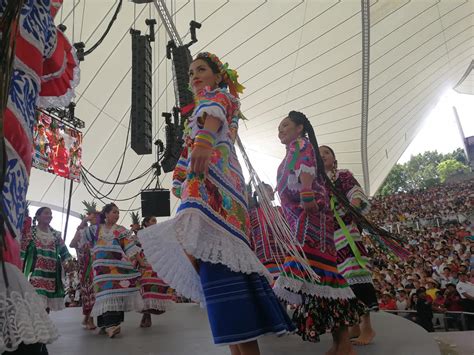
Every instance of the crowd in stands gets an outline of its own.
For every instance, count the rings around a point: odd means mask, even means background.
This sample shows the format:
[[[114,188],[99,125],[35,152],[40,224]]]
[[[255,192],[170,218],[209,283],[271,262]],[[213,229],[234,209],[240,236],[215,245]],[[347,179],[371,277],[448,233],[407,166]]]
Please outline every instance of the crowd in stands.
[[[428,330],[433,331],[433,313],[458,312],[474,312],[474,223],[474,179],[470,181],[436,186],[423,191],[406,192],[383,197],[375,197],[372,201],[372,208],[369,218],[384,227],[398,233],[406,239],[406,247],[412,252],[407,260],[398,260],[374,248],[368,247],[372,257],[374,284],[379,294],[380,308],[384,310],[399,311],[412,310],[417,312],[399,312],[402,316],[410,317]],[[455,327],[461,328],[459,315],[451,313],[449,318],[455,323]],[[473,330],[474,316],[469,316],[466,326]]]
[[[81,300],[80,288],[79,265],[77,259],[73,258],[69,263],[69,267],[68,272],[65,276],[64,280],[65,296],[65,307],[79,307],[82,305]]]

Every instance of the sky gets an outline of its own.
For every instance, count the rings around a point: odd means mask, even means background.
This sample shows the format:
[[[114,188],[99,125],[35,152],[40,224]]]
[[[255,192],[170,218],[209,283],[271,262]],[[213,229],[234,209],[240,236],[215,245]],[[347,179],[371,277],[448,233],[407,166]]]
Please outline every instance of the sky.
[[[454,112],[452,107],[456,106],[465,137],[474,136],[474,97],[470,95],[459,94],[452,90],[448,90],[442,97],[435,108],[427,117],[419,133],[408,147],[400,159],[398,163],[404,163],[409,160],[411,156],[427,151],[436,150],[440,153],[448,153],[453,151],[459,147],[463,147],[462,141],[455,119]]]

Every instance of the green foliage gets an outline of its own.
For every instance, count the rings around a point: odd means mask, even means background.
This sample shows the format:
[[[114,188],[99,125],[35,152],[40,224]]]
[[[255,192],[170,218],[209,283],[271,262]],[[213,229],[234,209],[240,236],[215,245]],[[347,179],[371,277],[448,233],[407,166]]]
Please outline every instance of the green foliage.
[[[460,148],[448,154],[441,154],[436,151],[428,151],[411,157],[409,161],[403,164],[396,164],[392,169],[377,193],[381,195],[387,195],[399,192],[404,192],[417,189],[425,189],[445,181],[446,177],[450,176],[453,166],[456,172],[458,168],[468,169],[466,165],[467,160],[465,155],[463,149]],[[454,162],[442,165],[441,172],[438,168],[441,163],[450,160]],[[462,165],[453,165],[453,164],[458,163]]]
[[[130,214],[132,222],[132,224],[138,224],[139,226],[140,222],[140,217],[138,212],[131,212]]]
[[[447,159],[449,160],[442,161],[437,167],[437,171],[440,177],[441,182],[445,182],[447,178],[458,173],[467,172],[469,171],[469,167],[459,161],[454,159]]]
[[[89,202],[88,202],[84,200],[82,203],[83,204],[85,208],[84,210],[86,213],[86,215],[97,211],[97,204],[95,201]]]

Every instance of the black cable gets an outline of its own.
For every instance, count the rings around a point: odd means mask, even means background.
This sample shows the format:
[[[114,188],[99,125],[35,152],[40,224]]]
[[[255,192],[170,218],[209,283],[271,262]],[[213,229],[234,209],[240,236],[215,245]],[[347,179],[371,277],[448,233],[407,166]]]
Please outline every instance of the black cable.
[[[105,197],[109,196],[113,191],[117,185],[117,183],[120,177],[123,167],[125,159],[125,157],[128,145],[129,137],[131,129],[131,118],[129,118],[129,123],[127,131],[127,134],[125,142],[124,149],[122,156],[122,159],[119,170],[117,174],[117,177],[115,182],[108,193],[103,197]]]
[[[152,166],[138,176],[128,180],[119,182],[112,182],[99,178],[93,174],[87,169],[83,166],[82,165],[82,169],[85,173],[85,174],[89,175],[96,180],[104,184],[115,185],[125,185],[136,181],[139,180],[144,177],[152,171],[153,167],[154,166]]]
[[[103,41],[108,34],[112,26],[116,20],[119,12],[120,12],[122,5],[123,0],[119,0],[119,2],[115,12],[105,31],[101,37],[91,48],[84,52],[84,56],[86,56],[92,53]]]
[[[139,196],[140,192],[130,197],[118,199],[119,198],[115,199],[108,197],[110,195],[105,195],[98,190],[90,181],[85,174],[81,174],[82,180],[89,192],[93,197],[98,199],[102,201],[103,203],[103,199],[106,199],[114,202],[119,201],[117,202],[122,202],[131,200]],[[148,186],[152,185],[150,183]],[[153,177],[152,182],[154,179]]]

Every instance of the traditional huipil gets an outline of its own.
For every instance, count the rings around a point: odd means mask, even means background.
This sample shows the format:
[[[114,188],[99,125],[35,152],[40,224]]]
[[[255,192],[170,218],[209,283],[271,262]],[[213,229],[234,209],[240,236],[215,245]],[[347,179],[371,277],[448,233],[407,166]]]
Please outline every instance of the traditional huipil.
[[[289,302],[298,305],[293,317],[298,333],[305,341],[319,341],[319,335],[335,330],[341,327],[354,325],[359,323],[359,316],[363,314],[365,308],[359,304],[347,282],[338,271],[337,266],[335,243],[333,237],[334,229],[333,218],[329,203],[329,194],[324,184],[316,173],[316,161],[314,149],[307,138],[298,138],[288,145],[286,155],[278,170],[278,177],[277,188],[281,201],[284,214],[293,232],[294,242],[302,246],[306,258],[306,262],[319,277],[319,282],[309,276],[300,263],[293,257],[287,257],[280,275],[275,284],[274,288],[276,295]],[[299,177],[302,172],[310,174],[314,177],[312,188],[318,208],[316,212],[308,214],[304,211],[300,199],[300,192],[302,188]]]
[[[337,201],[336,197],[331,197],[331,208],[334,213],[334,237],[337,253],[338,270],[347,281],[358,299],[362,301],[370,310],[378,310],[378,303],[372,279],[372,274],[370,270],[370,263],[367,251],[362,241],[361,235],[358,227],[350,214],[346,213],[344,207]],[[361,200],[360,211],[363,214],[369,213],[370,205],[369,201],[359,184],[350,171],[346,170],[337,170],[328,174],[337,189],[347,197],[348,201],[352,203],[356,199]]]
[[[83,315],[90,315],[95,302],[95,294],[93,286],[93,278],[92,257],[89,244],[85,244],[80,248],[76,248],[77,255],[79,267],[80,287],[81,299],[82,305]]]
[[[285,334],[294,327],[269,286],[272,278],[250,248],[249,233],[250,224],[245,195],[245,183],[229,129],[237,129],[239,117],[239,101],[225,89],[204,88],[195,97],[196,103],[185,138],[185,145],[174,174],[173,188],[182,200],[174,219],[146,228],[138,233],[148,260],[160,276],[181,295],[206,305],[215,344],[226,345],[251,341],[267,333]],[[195,136],[203,127],[205,114],[218,118],[222,123],[213,149],[207,176],[198,176],[188,171]],[[197,259],[198,273],[194,268],[186,253]]]
[[[269,223],[262,209],[257,203],[254,207],[249,210],[251,229],[251,242],[252,248],[261,262],[267,269],[275,280],[277,279],[280,273],[280,268],[284,261],[284,257],[283,252],[279,250],[273,236],[273,233]]]
[[[141,244],[135,234],[136,233],[132,233],[131,239],[140,249],[139,257],[144,261],[145,267],[141,267],[136,259],[134,261],[134,267],[140,271],[141,275],[140,281],[139,281],[141,293],[143,299],[144,305],[143,311],[147,313],[158,314],[164,313],[172,300],[173,296],[169,286],[159,277],[148,262],[144,253],[141,248]]]
[[[32,160],[33,127],[35,122],[35,107],[67,106],[74,95],[74,89],[79,81],[79,70],[74,51],[63,34],[55,28],[53,19],[63,1],[35,0],[26,0],[23,5],[18,22],[18,31],[14,31],[16,43],[15,57],[7,106],[4,112],[4,131],[6,147],[7,169],[5,181],[2,187],[3,205],[9,224],[13,230],[14,236],[7,233],[5,239],[4,264],[0,264],[0,338],[0,353],[20,349],[32,353],[36,351],[41,352],[41,344],[50,343],[58,337],[56,329],[44,310],[41,300],[21,272],[20,245],[13,237],[20,237],[27,203],[26,197]],[[8,4],[12,5],[13,1],[0,0],[0,16],[3,17]],[[54,68],[54,80],[48,81],[48,76]],[[8,283],[3,276],[5,271]]]
[[[23,270],[25,275],[33,286],[43,302],[44,308],[53,311],[61,310],[65,308],[64,300],[65,294],[64,286],[62,278],[63,273],[63,266],[71,257],[60,233],[51,228],[47,232],[43,231],[36,226],[32,226],[31,233],[22,236],[21,245],[21,255],[23,262]]]
[[[131,232],[126,229],[123,226],[115,225],[109,229],[102,223],[99,227],[94,225],[86,228],[81,231],[81,239],[78,246],[82,248],[88,243],[92,256],[93,282],[95,294],[95,302],[91,314],[93,316],[98,316],[98,327],[110,326],[102,323],[103,315],[109,312],[116,312],[113,317],[117,324],[110,324],[115,326],[124,320],[123,312],[134,311],[143,311],[143,303],[138,282],[141,276],[139,271],[134,268],[133,263],[131,259],[138,254],[140,250],[131,239]]]

